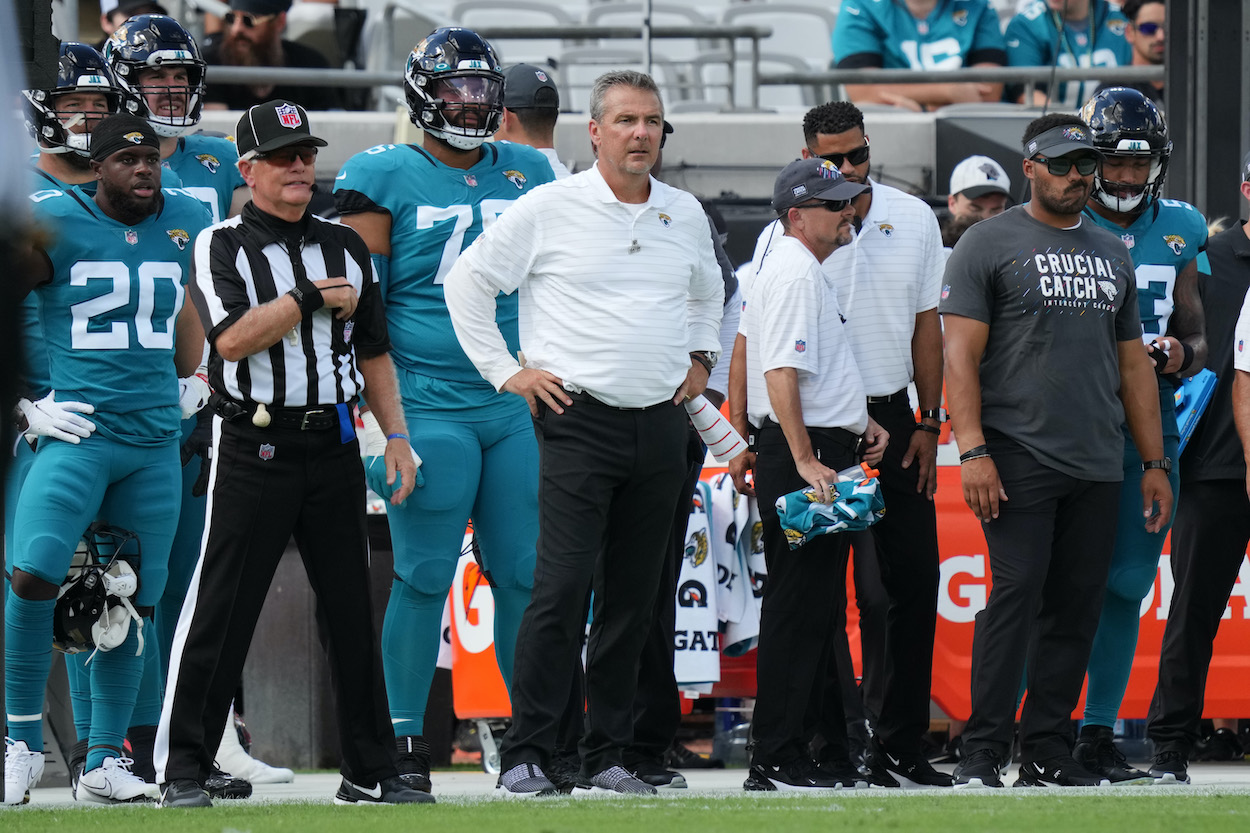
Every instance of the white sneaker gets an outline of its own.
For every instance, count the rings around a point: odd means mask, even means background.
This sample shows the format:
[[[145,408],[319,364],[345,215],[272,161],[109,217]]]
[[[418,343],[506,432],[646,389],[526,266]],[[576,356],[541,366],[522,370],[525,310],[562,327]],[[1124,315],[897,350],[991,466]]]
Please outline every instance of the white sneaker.
[[[126,757],[114,757],[110,756],[105,758],[101,766],[83,773],[79,781],[75,796],[78,801],[105,804],[156,800],[160,797],[158,785],[145,782],[130,770],[133,760]]]
[[[240,743],[234,723],[233,712],[227,717],[227,724],[215,760],[220,768],[238,778],[242,778],[254,784],[268,784],[289,783],[294,780],[294,774],[291,769],[283,767],[274,767],[252,757],[245,751]]]
[[[5,775],[4,804],[14,805],[27,803],[29,799],[29,789],[39,781],[44,769],[44,757],[42,752],[32,752],[24,741],[15,741],[5,736]]]

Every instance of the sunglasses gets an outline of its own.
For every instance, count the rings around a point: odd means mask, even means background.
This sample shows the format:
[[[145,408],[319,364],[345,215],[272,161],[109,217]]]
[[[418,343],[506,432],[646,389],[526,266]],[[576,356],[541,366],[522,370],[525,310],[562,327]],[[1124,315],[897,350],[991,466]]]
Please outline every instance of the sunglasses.
[[[1141,34],[1147,37],[1153,37],[1162,30],[1162,24],[1154,22],[1144,22],[1139,24],[1134,24],[1134,28]]]
[[[1087,176],[1094,174],[1099,165],[1099,158],[1091,156],[1083,156],[1074,160],[1068,157],[1047,158],[1039,156],[1034,156],[1033,161],[1046,165],[1050,174],[1056,176],[1066,176],[1075,164],[1078,175]]]
[[[318,155],[318,148],[297,146],[298,147],[288,147],[257,155],[253,157],[256,161],[264,160],[283,167],[290,167],[297,157],[305,165],[312,165]]]
[[[236,20],[240,21],[246,29],[252,29],[261,24],[277,16],[276,14],[262,15],[253,15],[249,13],[240,13],[232,11],[226,13],[223,17],[224,24],[228,27],[233,25]]]
[[[844,211],[851,201],[845,200],[826,200],[794,206],[794,208],[802,209],[809,208],[824,208],[830,212],[836,213]]]
[[[864,146],[855,149],[847,153],[833,153],[817,156],[820,158],[828,161],[838,168],[841,168],[844,160],[849,160],[854,167],[862,164],[869,159],[870,149],[866,143]]]

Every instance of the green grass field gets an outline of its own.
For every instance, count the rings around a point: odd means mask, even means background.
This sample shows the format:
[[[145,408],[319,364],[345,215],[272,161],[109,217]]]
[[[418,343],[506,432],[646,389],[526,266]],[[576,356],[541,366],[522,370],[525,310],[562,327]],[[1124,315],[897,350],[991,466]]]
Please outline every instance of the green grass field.
[[[1194,788],[1111,795],[1031,790],[1026,794],[1005,790],[991,794],[946,793],[904,794],[877,791],[839,794],[828,799],[809,796],[695,796],[644,800],[575,799],[517,802],[472,798],[448,798],[433,806],[391,807],[337,807],[325,803],[225,805],[203,810],[158,810],[150,806],[42,810],[32,807],[0,811],[0,828],[9,833],[84,831],[223,833],[312,833],[322,831],[489,833],[737,833],[828,833],[832,831],[1001,831],[1008,833],[1035,831],[1131,831],[1135,833],[1190,831],[1246,831],[1250,820],[1250,796]]]

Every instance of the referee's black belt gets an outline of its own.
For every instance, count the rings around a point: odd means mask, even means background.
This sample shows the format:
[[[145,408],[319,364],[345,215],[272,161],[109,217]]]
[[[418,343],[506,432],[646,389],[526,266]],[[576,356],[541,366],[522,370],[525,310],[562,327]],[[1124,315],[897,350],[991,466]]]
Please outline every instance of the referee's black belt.
[[[659,408],[666,405],[672,407],[672,401],[667,399],[649,406],[636,407],[611,405],[606,403],[590,394],[585,392],[576,392],[565,389],[564,394],[574,402],[586,403],[622,411],[647,411]]]
[[[270,420],[268,427],[306,431],[330,430],[339,427],[340,422],[336,404],[312,407],[294,408],[265,406]],[[209,405],[227,422],[251,420],[257,409],[257,403],[241,403],[214,392],[210,397]]]
[[[880,404],[893,402],[897,400],[907,401],[909,399],[907,387],[894,393],[883,396],[867,396],[867,403],[871,405],[874,404]]]

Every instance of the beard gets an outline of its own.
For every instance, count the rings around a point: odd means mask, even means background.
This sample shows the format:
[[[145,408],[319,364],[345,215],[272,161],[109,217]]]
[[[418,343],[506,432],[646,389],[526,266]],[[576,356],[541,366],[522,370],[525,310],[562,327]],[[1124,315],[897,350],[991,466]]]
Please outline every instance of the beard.
[[[133,225],[160,211],[163,204],[163,194],[158,188],[152,198],[141,198],[136,196],[128,189],[119,187],[105,180],[100,180],[99,190],[103,193],[112,209],[115,219],[128,225]]]
[[[1052,214],[1063,215],[1072,215],[1079,214],[1086,205],[1092,189],[1092,182],[1082,184],[1078,186],[1070,186],[1056,187],[1053,191],[1049,188],[1034,188],[1035,197],[1043,207]]]
[[[223,48],[229,65],[250,67],[277,66],[283,66],[280,42],[276,42],[271,45],[256,43],[241,37],[227,38],[223,44]]]

